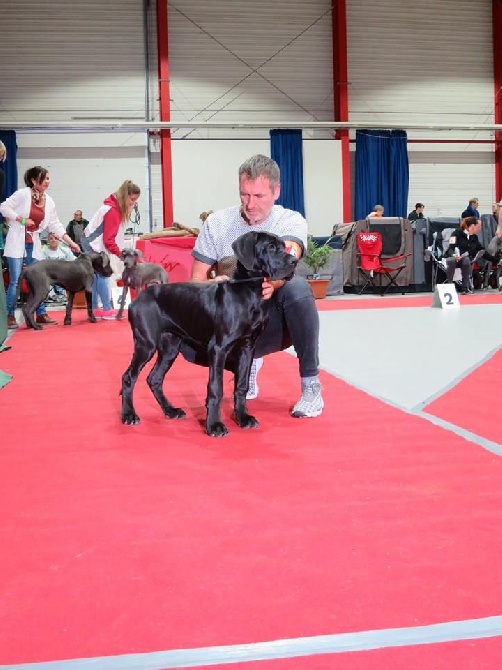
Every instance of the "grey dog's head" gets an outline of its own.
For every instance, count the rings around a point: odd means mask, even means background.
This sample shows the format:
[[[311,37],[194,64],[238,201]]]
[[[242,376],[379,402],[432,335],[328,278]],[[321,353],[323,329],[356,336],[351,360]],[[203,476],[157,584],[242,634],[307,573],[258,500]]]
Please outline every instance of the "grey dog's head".
[[[105,277],[109,277],[113,274],[113,270],[110,263],[110,259],[108,255],[104,251],[99,253],[97,252],[90,252],[86,254],[90,258],[94,272],[100,275]]]
[[[121,253],[121,258],[124,263],[125,267],[130,269],[137,265],[138,260],[143,261],[143,256],[141,252],[137,249],[128,248],[124,248]]]
[[[295,271],[298,259],[286,252],[284,241],[275,235],[266,232],[250,231],[239,238],[232,244],[232,248],[238,260],[250,277],[267,277],[274,280],[281,279],[291,279]]]

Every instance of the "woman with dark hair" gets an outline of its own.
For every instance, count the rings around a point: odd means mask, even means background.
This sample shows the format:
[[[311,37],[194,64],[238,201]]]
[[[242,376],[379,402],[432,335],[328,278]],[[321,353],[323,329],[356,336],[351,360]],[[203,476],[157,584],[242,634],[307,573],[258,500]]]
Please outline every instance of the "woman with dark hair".
[[[0,204],[0,210],[8,226],[4,255],[7,260],[9,272],[9,284],[7,290],[7,319],[9,328],[17,328],[15,313],[19,281],[23,264],[29,265],[44,258],[41,247],[40,232],[46,229],[65,241],[75,253],[80,253],[80,248],[66,233],[65,228],[58,218],[54,202],[46,192],[49,186],[50,179],[48,170],[40,166],[36,166],[27,170],[24,176],[26,187],[18,190]],[[36,311],[36,322],[43,324],[56,324],[46,313],[46,307],[43,301]]]
[[[82,247],[86,251],[106,252],[115,256],[120,259],[121,252],[125,245],[125,228],[132,210],[136,204],[141,192],[139,187],[130,180],[125,180],[117,191],[106,198],[101,206],[91,219],[85,229],[81,238]],[[116,317],[117,311],[111,309],[109,278],[95,274],[92,292],[92,303],[94,315],[110,321]],[[98,297],[102,303],[102,309],[98,308]]]
[[[462,293],[467,294],[473,292],[470,287],[471,265],[474,260],[481,257],[488,261],[497,263],[497,259],[486,251],[477,236],[481,226],[481,221],[474,216],[470,216],[463,219],[459,229],[455,230],[450,237],[448,249],[445,254],[447,281],[452,282],[454,274],[456,268],[460,268],[462,275]]]

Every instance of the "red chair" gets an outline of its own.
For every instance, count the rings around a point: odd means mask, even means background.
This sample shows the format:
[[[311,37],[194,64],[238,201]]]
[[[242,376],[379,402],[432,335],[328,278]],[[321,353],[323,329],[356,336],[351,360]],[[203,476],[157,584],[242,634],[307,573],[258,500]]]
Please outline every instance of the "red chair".
[[[406,262],[402,261],[412,253],[390,257],[382,258],[382,237],[380,232],[362,232],[357,234],[358,260],[358,269],[365,282],[362,288],[358,293],[361,294],[369,287],[377,289],[382,296],[386,293],[391,286],[398,288],[404,296],[405,292],[403,287],[398,287],[396,281],[399,275],[406,266]],[[382,278],[385,276],[389,282],[384,287]],[[378,286],[375,283],[375,279],[378,275],[380,278]]]

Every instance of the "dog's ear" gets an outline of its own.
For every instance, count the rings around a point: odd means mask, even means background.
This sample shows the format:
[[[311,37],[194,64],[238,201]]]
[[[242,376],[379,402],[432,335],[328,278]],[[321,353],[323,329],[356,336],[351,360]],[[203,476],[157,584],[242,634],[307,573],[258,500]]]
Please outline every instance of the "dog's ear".
[[[255,253],[255,248],[257,240],[258,232],[254,231],[251,231],[246,233],[233,242],[232,248],[237,258],[244,266],[247,270],[251,271],[254,266],[256,258]]]
[[[139,258],[141,262],[144,262],[144,258],[142,252],[138,249],[134,249],[134,251],[135,255]]]
[[[102,251],[100,254],[102,260],[102,264],[104,268],[106,267],[110,264],[110,260],[108,254],[107,256],[106,252]]]

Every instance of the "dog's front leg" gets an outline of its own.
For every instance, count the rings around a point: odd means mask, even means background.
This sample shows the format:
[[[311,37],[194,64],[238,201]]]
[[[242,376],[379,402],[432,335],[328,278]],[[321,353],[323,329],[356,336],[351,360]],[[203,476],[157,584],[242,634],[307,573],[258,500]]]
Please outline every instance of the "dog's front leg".
[[[234,414],[236,422],[241,428],[254,428],[260,426],[256,418],[247,412],[246,399],[246,395],[248,390],[249,378],[254,353],[254,349],[243,348],[239,353],[237,364],[234,377]]]
[[[124,281],[124,284],[122,294],[119,301],[119,310],[116,317],[117,320],[121,320],[122,318],[124,307],[126,297],[127,293],[128,287]]]
[[[209,368],[209,379],[207,389],[206,407],[207,411],[206,422],[206,433],[210,436],[218,437],[228,435],[228,430],[222,421],[220,413],[221,402],[223,395],[223,375],[226,353],[221,348],[213,346],[208,350]]]
[[[75,293],[71,291],[68,291],[68,300],[67,302],[65,316],[64,321],[64,325],[71,325],[71,317]]]

